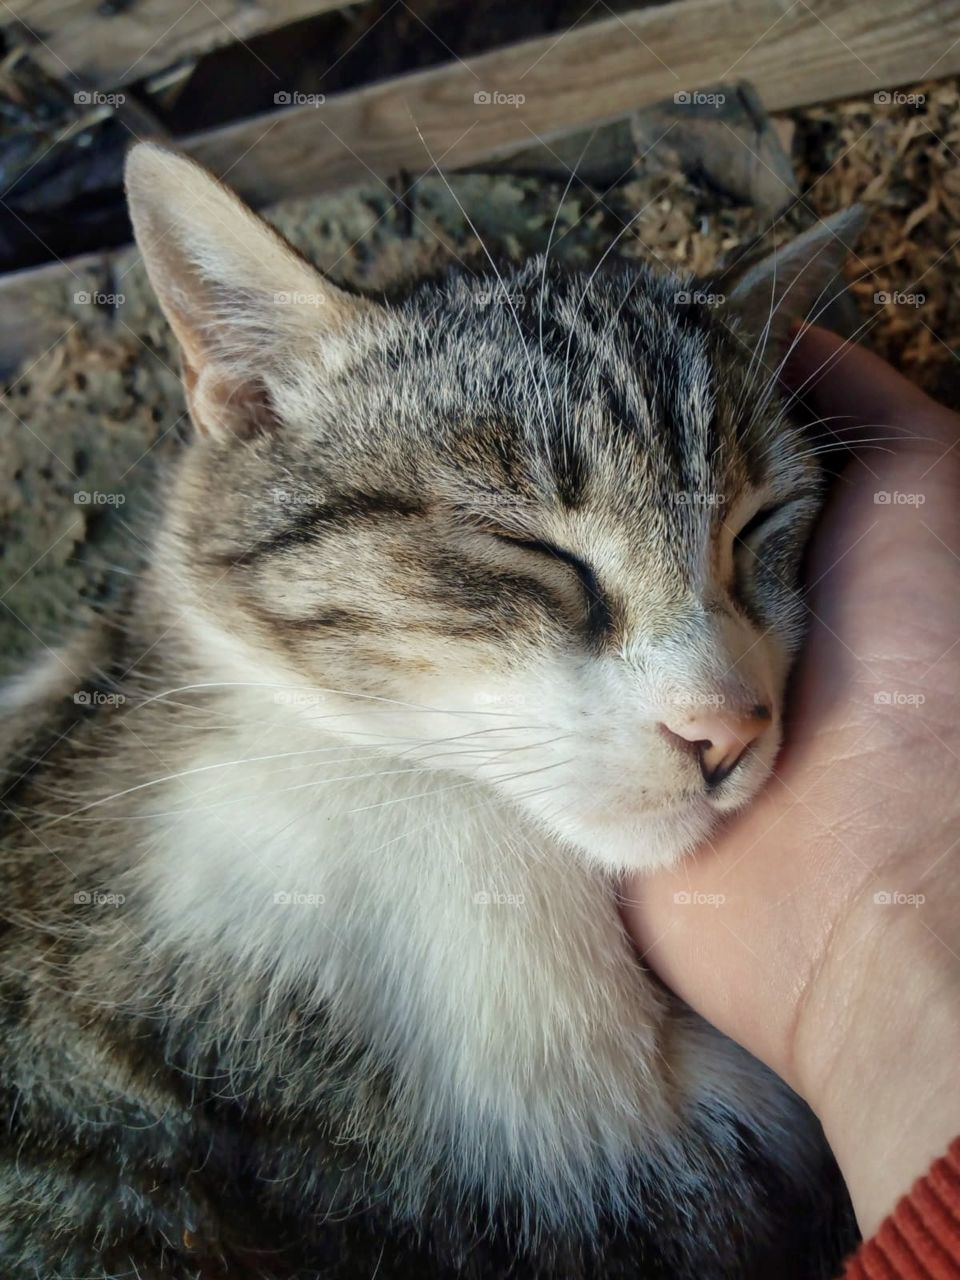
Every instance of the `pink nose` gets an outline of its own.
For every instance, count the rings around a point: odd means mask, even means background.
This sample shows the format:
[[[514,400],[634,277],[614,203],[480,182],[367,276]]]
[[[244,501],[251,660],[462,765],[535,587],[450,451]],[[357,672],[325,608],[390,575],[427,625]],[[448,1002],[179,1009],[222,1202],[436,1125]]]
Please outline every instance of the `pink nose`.
[[[766,706],[756,705],[743,715],[720,708],[685,722],[676,721],[672,724],[661,723],[660,730],[677,745],[682,745],[687,750],[694,750],[698,756],[702,774],[709,790],[717,787],[734,769],[743,757],[749,746],[761,736],[771,722],[771,713]]]

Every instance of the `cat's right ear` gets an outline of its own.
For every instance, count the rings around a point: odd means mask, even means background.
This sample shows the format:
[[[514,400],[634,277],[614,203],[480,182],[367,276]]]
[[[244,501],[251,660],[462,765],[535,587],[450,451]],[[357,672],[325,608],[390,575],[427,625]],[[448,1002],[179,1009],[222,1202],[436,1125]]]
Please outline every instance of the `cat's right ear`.
[[[845,287],[842,269],[847,259],[854,255],[856,242],[867,221],[867,210],[861,205],[855,205],[814,224],[811,228],[764,258],[741,271],[727,296],[728,312],[735,319],[750,345],[760,344],[777,358],[787,349],[791,330],[798,321],[817,319],[827,306],[842,296]],[[722,275],[717,282],[722,287],[725,279]]]
[[[297,389],[349,359],[381,309],[332,285],[290,247],[276,231],[253,213],[239,198],[194,162],[155,144],[143,143],[132,148],[126,164],[126,189],[135,235],[151,283],[180,346],[188,406],[199,432],[242,436],[276,427],[295,408]]]

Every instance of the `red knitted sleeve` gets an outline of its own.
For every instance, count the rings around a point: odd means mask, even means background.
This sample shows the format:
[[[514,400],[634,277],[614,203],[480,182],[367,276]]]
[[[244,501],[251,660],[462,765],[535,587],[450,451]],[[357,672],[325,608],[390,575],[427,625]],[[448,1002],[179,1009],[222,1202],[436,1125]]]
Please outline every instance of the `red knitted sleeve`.
[[[864,1243],[847,1265],[842,1280],[960,1280],[960,1137],[953,1142],[945,1155],[933,1164],[927,1174],[916,1182],[909,1194],[903,1197],[872,1238]]]

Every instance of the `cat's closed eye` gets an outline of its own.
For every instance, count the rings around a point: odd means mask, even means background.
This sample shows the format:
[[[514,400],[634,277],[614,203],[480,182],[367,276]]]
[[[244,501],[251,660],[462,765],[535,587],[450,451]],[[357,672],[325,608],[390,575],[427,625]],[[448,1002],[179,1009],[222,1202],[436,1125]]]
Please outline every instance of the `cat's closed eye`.
[[[735,546],[740,547],[748,543],[769,524],[772,523],[774,517],[780,514],[787,504],[776,502],[763,505],[751,516],[735,535]]]
[[[533,538],[525,538],[503,533],[494,533],[495,537],[500,541],[529,553],[552,559],[570,567],[577,575],[586,600],[588,628],[591,636],[600,636],[609,630],[612,620],[610,607],[605,597],[597,575],[591,566],[579,556],[550,542]]]
[[[764,537],[775,529],[790,524],[801,524],[809,517],[809,513],[819,500],[816,493],[805,489],[787,496],[765,502],[734,532],[734,550],[749,546],[757,546]]]
[[[738,527],[732,526],[732,580],[735,594],[742,600],[751,600],[754,608],[760,605],[760,616],[771,619],[770,602],[776,599],[783,608],[784,601],[794,595],[795,583],[805,541],[804,533],[809,527],[818,506],[816,495],[808,489],[803,488],[798,492],[765,501]],[[768,602],[765,609],[761,601],[765,594]]]

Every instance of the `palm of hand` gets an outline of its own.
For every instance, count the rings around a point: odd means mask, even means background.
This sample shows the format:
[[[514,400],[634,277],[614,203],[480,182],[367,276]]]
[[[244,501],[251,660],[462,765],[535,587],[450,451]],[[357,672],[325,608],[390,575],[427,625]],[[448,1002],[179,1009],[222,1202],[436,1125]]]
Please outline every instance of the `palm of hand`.
[[[818,388],[816,405],[824,415],[845,414],[864,426],[888,423],[893,439],[885,452],[868,451],[844,472],[814,543],[809,567],[811,630],[789,697],[785,747],[773,779],[746,813],[732,822],[705,851],[676,870],[628,884],[625,916],[644,956],[684,998],[799,1087],[806,1050],[797,1032],[828,955],[850,954],[852,966],[873,964],[887,928],[899,928],[908,912],[937,938],[944,892],[956,898],[960,856],[952,846],[958,813],[955,780],[960,754],[960,444],[960,419],[927,399],[885,365],[862,352],[850,352]],[[801,346],[798,379],[840,348],[839,340],[813,330]]]

